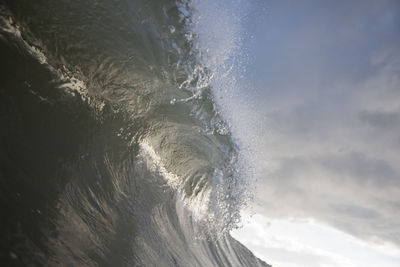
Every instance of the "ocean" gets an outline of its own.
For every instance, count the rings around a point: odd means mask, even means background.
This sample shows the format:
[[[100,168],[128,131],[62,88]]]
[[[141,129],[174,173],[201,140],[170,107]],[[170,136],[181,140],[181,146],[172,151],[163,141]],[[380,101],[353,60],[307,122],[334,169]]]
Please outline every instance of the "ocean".
[[[248,164],[241,153],[241,147],[235,136],[230,115],[224,108],[224,90],[235,87],[239,63],[234,55],[240,44],[238,20],[227,12],[225,18],[215,17],[206,8],[223,9],[225,5],[239,5],[241,1],[213,1],[131,0],[37,0],[0,0],[0,160],[0,266],[269,266],[229,235],[240,223],[240,212],[252,196],[252,181],[246,176]],[[222,21],[227,24],[225,30],[218,32],[214,25]],[[207,32],[212,32],[222,40],[207,37]]]

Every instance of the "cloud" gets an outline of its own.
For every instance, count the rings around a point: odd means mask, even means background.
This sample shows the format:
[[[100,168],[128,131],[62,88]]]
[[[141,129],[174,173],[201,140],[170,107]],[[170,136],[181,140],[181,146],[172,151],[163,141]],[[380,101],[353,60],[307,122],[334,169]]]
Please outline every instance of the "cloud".
[[[247,246],[258,256],[263,258],[274,266],[287,267],[297,267],[301,266],[324,267],[344,266],[349,267],[363,266],[365,267],[380,266],[391,267],[397,266],[400,259],[400,250],[390,246],[383,246],[371,245],[326,225],[317,223],[312,220],[279,220],[275,219],[269,220],[260,214],[250,217],[245,218],[250,221],[241,229],[234,231],[233,236],[240,239]]]
[[[378,242],[392,242],[400,246],[400,131],[400,8],[399,1],[351,1],[339,1],[331,5],[310,1],[296,9],[284,1],[271,1],[270,16],[264,34],[255,50],[261,54],[254,61],[254,70],[259,76],[256,85],[259,91],[255,100],[257,112],[264,117],[256,140],[252,140],[259,179],[256,200],[258,212],[272,218],[312,217],[325,222],[362,239]]]
[[[383,130],[387,129],[389,130],[395,127],[397,128],[400,124],[400,113],[398,112],[383,112],[377,111],[373,112],[369,111],[363,111],[359,113],[360,119],[360,120],[368,124],[373,127],[381,128]]]
[[[252,251],[274,266],[296,267],[297,266],[320,267],[332,267],[337,266],[346,262],[345,258],[330,252],[302,242],[304,240],[298,240],[299,236],[295,236],[295,234],[283,234],[278,222],[270,222],[265,218],[259,215],[257,215],[251,218],[251,223],[247,224],[244,229],[238,230],[233,232],[233,236],[245,243]],[[283,222],[284,227],[287,229],[286,233],[289,233],[294,230],[291,223]],[[295,229],[297,232],[302,228]]]

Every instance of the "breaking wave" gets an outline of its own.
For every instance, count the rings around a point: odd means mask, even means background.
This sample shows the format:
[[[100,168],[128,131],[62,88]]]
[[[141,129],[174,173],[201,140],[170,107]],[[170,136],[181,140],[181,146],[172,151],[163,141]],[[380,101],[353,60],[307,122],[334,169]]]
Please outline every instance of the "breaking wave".
[[[226,106],[229,101],[229,88],[235,89],[238,64],[235,55],[240,46],[240,20],[227,13],[219,17],[208,9],[217,10],[227,4],[220,1],[110,1],[42,1],[14,0],[0,3],[0,53],[2,59],[0,85],[0,122],[2,126],[1,143],[0,189],[2,218],[1,261],[8,266],[37,266],[267,266],[228,234],[240,222],[240,210],[252,195],[245,160],[239,152],[231,116]]]

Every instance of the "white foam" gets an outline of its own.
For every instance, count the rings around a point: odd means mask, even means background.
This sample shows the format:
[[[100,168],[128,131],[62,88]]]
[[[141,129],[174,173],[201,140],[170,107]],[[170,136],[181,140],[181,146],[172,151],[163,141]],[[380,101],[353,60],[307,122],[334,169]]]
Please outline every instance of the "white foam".
[[[7,18],[0,16],[1,23],[2,25],[1,30],[10,34],[15,38],[18,39],[23,46],[26,50],[30,54],[40,62],[40,64],[45,64],[47,63],[47,59],[43,52],[38,48],[34,46],[31,45],[23,39],[22,34],[20,30],[20,27],[14,23],[12,17],[10,16]]]
[[[176,175],[168,171],[167,170],[164,165],[161,159],[156,153],[152,146],[147,142],[149,141],[142,141],[140,144],[140,154],[143,158],[147,158],[151,160],[147,161],[149,167],[151,171],[159,173],[168,183],[168,184],[176,189],[179,183],[179,177]]]
[[[183,202],[184,206],[188,208],[192,213],[194,218],[199,220],[203,220],[210,214],[208,209],[211,190],[203,188],[200,192],[196,197],[190,197],[185,194],[183,189],[184,181],[181,177],[167,170],[164,164],[162,159],[156,152],[147,139],[139,143],[140,148],[139,157],[146,162],[148,168],[151,171],[158,174],[164,178],[168,185],[172,187],[177,193],[179,199]]]
[[[2,7],[0,7],[0,10],[2,14],[0,17],[0,22],[1,26],[0,30],[9,34],[16,39],[19,44],[34,58],[41,64],[46,66],[51,72],[57,76],[57,80],[62,83],[59,87],[75,97],[75,93],[79,94],[82,100],[87,101],[93,104],[101,110],[105,103],[100,103],[92,100],[89,96],[87,88],[84,82],[76,77],[63,65],[63,69],[56,69],[49,63],[48,59],[42,49],[36,46],[31,44],[26,40],[25,40],[21,31],[21,27],[13,21],[12,15],[6,10]],[[0,38],[2,37],[0,34]]]

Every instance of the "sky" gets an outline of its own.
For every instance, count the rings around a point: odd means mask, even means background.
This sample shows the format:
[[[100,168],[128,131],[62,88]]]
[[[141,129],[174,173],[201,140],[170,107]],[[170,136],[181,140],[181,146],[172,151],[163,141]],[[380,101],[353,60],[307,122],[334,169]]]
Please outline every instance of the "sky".
[[[328,267],[334,267],[338,266],[343,267],[374,267],[378,266],[393,267],[398,267],[400,258],[400,250],[394,246],[389,244],[374,244],[356,238],[339,230],[316,221],[312,219],[268,219],[260,214],[253,215],[251,216],[247,214],[245,218],[245,227],[232,232],[233,236],[245,244],[255,255],[276,267],[317,267],[321,266]]]
[[[208,66],[217,70],[216,63],[226,62],[226,69],[232,62],[230,55],[239,55],[234,69],[235,79],[229,74],[214,78],[215,94],[232,128],[239,141],[249,147],[249,156],[256,180],[255,198],[248,211],[244,211],[244,227],[234,232],[234,236],[267,261],[283,267],[312,266],[400,266],[400,50],[400,0],[311,1],[262,0],[246,1],[198,1],[197,3],[210,6],[202,15],[206,18],[196,26],[201,40],[208,44],[213,61]]]

